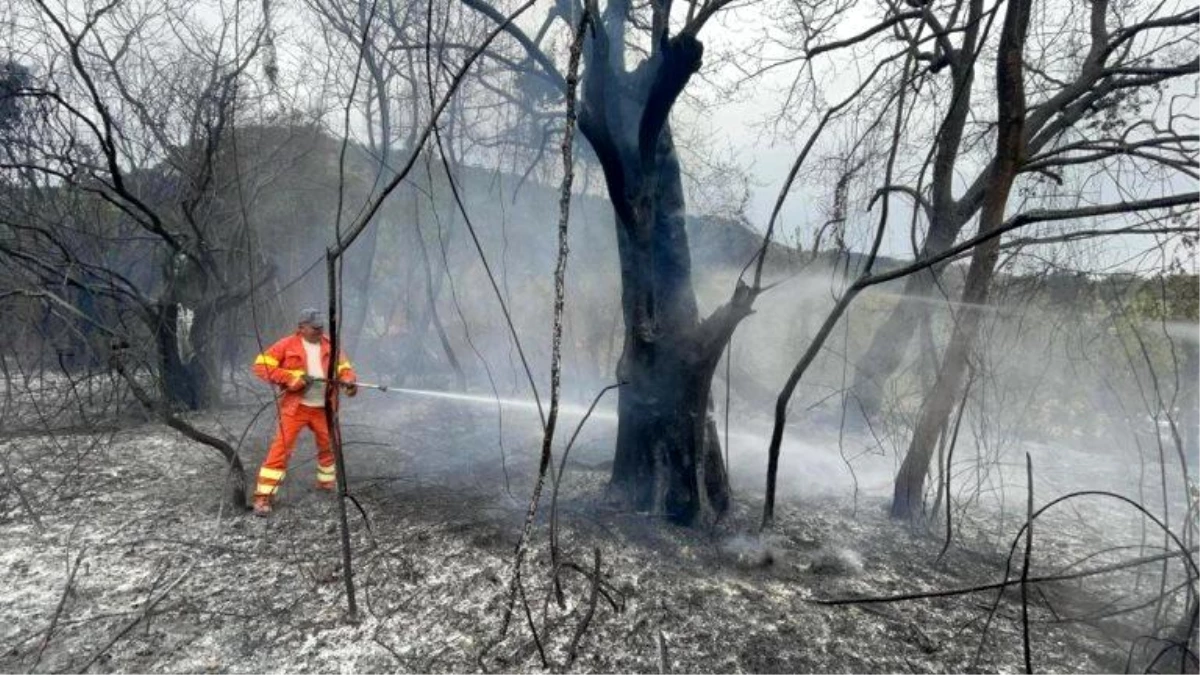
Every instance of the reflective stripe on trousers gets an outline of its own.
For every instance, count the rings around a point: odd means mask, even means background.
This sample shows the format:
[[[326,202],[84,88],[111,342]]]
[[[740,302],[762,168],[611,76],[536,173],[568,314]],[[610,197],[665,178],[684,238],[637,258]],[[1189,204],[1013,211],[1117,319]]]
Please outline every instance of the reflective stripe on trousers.
[[[279,418],[276,435],[259,472],[255,495],[272,495],[277,491],[287,470],[288,464],[300,432],[305,428],[312,430],[318,451],[317,455],[318,481],[324,483],[335,480],[336,474],[324,408],[320,408],[298,405],[294,411],[282,413]]]

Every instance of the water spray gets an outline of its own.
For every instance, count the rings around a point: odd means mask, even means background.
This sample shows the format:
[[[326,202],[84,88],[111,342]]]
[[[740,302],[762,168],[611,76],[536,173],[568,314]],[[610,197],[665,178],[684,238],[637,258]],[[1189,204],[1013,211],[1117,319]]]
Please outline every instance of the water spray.
[[[536,410],[538,405],[534,400],[502,398],[491,396],[466,394],[434,390],[416,389],[361,382],[353,382],[354,386],[361,388],[376,390],[381,392],[443,399],[470,403],[498,405],[506,407],[522,408]],[[581,415],[587,412],[587,406],[565,403],[559,403],[559,411],[566,414],[576,414]],[[590,417],[595,418],[616,420],[616,411],[595,410]],[[327,382],[326,378],[314,377],[310,381],[323,383]]]

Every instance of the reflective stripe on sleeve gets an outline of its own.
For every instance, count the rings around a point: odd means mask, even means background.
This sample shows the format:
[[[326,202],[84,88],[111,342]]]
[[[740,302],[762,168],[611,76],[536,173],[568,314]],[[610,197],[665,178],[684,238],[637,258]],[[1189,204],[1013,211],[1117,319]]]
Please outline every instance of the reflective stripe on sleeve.
[[[352,368],[352,366],[349,361],[343,361],[338,363],[337,369],[337,373],[341,374],[340,373],[345,370]]]
[[[257,356],[253,365],[264,365],[270,367],[278,367],[280,363],[277,359],[265,353],[262,353]]]

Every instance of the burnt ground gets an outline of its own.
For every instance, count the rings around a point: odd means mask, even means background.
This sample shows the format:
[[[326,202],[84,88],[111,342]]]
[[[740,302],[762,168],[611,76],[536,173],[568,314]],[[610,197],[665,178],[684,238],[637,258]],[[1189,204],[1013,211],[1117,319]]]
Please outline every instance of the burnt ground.
[[[962,531],[939,564],[940,538],[888,520],[885,493],[866,491],[853,501],[845,484],[822,492],[785,485],[777,527],[767,539],[755,537],[762,493],[758,475],[734,463],[736,502],[731,514],[708,531],[682,529],[607,505],[603,495],[613,423],[601,417],[584,429],[562,482],[559,504],[563,605],[551,593],[546,489],[525,572],[525,595],[540,641],[533,641],[521,603],[501,640],[513,551],[529,496],[539,437],[534,417],[516,410],[505,413],[502,462],[495,408],[416,398],[388,400],[363,394],[345,414],[350,487],[366,518],[352,508],[351,525],[359,619],[347,617],[335,497],[315,492],[312,440],[301,440],[276,514],[267,520],[231,510],[221,499],[224,467],[218,455],[157,424],[130,419],[102,433],[11,433],[0,440],[7,467],[0,508],[0,671],[222,672],[541,671],[543,650],[550,670],[674,672],[1015,672],[1023,670],[1019,592],[1005,593],[988,625],[993,592],[907,602],[833,607],[814,604],[816,599],[920,592],[985,584],[1003,576],[1001,544],[1016,533],[983,504],[963,513]],[[1125,671],[1131,643],[1148,629],[1147,610],[1129,610],[1157,596],[1158,581],[1123,573],[1040,586],[1030,608],[1034,668],[1041,672]],[[1032,572],[1045,575],[1117,545],[1102,540],[1111,523],[1074,509],[1062,521],[1039,528]],[[196,424],[238,437],[257,409],[246,405],[195,418]],[[269,413],[250,425],[241,454],[256,469],[271,432]],[[1081,566],[1153,554],[1156,538],[1137,549],[1113,549]],[[591,570],[599,550],[601,582],[592,604]],[[561,427],[566,437],[578,418],[567,415]]]

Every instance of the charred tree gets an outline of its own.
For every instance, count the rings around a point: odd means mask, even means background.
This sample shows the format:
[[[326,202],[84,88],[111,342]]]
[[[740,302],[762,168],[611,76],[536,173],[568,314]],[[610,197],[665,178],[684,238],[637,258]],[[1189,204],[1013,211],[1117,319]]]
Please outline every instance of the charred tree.
[[[616,367],[621,386],[618,405],[618,434],[609,491],[611,499],[685,525],[711,521],[729,506],[729,485],[711,409],[710,392],[715,368],[737,324],[748,315],[761,286],[738,283],[728,302],[702,320],[697,307],[685,221],[686,211],[679,158],[669,120],[674,104],[702,63],[704,47],[697,35],[709,19],[729,4],[729,0],[710,0],[689,5],[683,25],[673,34],[672,2],[656,0],[637,6],[628,0],[611,0],[601,9],[595,0],[582,3],[594,20],[584,45],[578,128],[591,147],[605,177],[608,196],[613,208],[619,256],[624,344]],[[528,54],[531,73],[564,92],[567,82],[540,44],[550,23],[584,10],[573,2],[558,3],[534,39],[506,21],[505,17],[485,0],[464,0],[464,4],[504,28]],[[627,67],[629,31],[647,32],[649,50],[632,52],[637,65]]]
[[[150,348],[162,398],[173,407],[195,409],[219,403],[221,393],[218,319],[239,307],[271,274],[270,267],[252,250],[244,210],[230,198],[227,176],[239,174],[232,137],[235,117],[249,102],[242,89],[246,70],[264,45],[261,32],[230,46],[228,51],[189,57],[183,77],[146,53],[129,48],[147,38],[101,9],[87,14],[88,28],[75,31],[65,14],[41,3],[21,8],[29,13],[31,35],[63,50],[71,70],[24,84],[16,95],[40,111],[39,123],[23,130],[23,156],[3,165],[19,182],[26,204],[18,217],[37,236],[3,252],[42,284],[68,283],[89,299],[102,298],[111,316],[102,317],[83,306],[89,324],[125,329],[123,316],[135,316],[143,323],[133,340]],[[147,12],[137,20],[147,22],[187,20],[183,15]]]
[[[622,281],[621,309],[624,320],[624,346],[617,367],[620,382],[618,432],[609,496],[638,510],[647,510],[683,524],[706,522],[728,508],[729,489],[709,397],[715,367],[734,326],[748,314],[752,294],[744,292],[704,322],[700,320],[692,280],[679,161],[668,120],[673,103],[702,64],[703,45],[687,30],[668,38],[664,29],[656,37],[653,54],[630,72],[624,68],[624,33],[628,7],[622,2],[610,3],[587,44],[579,127],[599,157],[614,210]]]
[[[933,389],[925,400],[907,452],[896,480],[891,515],[897,518],[914,518],[921,513],[925,477],[937,442],[938,431],[945,425],[960,391],[967,368],[967,358],[976,338],[1000,251],[1000,239],[996,237],[980,244],[973,252],[963,295],[963,304],[941,363]],[[979,229],[981,233],[991,232],[1002,226],[1009,194],[1025,158],[1026,145],[1024,137],[1026,110],[1023,76],[1024,47],[1032,0],[1014,0],[1007,6],[996,66],[998,115],[995,159],[982,207]]]
[[[217,320],[220,315],[205,306],[194,310],[181,303],[159,304],[154,336],[159,362],[159,385],[164,399],[177,407],[195,410],[207,408],[219,404],[221,400],[221,385],[220,368],[222,345],[217,338]]]

